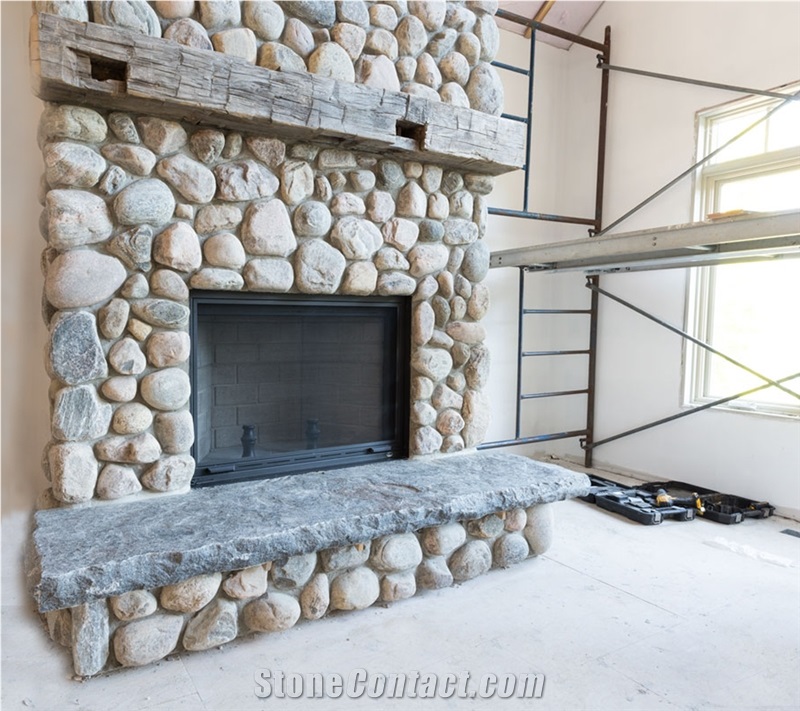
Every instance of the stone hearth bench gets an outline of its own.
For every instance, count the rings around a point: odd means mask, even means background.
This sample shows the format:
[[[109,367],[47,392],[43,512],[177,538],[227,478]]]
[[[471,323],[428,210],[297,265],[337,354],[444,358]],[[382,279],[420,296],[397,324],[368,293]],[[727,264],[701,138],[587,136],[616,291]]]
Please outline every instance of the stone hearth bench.
[[[156,661],[176,650],[203,650],[223,644],[242,634],[285,630],[301,619],[318,619],[329,611],[363,609],[378,601],[390,602],[413,596],[417,590],[445,587],[540,554],[548,548],[552,533],[552,502],[588,493],[588,477],[556,466],[505,453],[471,453],[438,458],[397,461],[203,489],[147,501],[44,510],[36,513],[27,574],[41,613],[45,613],[52,638],[71,649],[76,674],[86,676],[121,666],[138,666]]]

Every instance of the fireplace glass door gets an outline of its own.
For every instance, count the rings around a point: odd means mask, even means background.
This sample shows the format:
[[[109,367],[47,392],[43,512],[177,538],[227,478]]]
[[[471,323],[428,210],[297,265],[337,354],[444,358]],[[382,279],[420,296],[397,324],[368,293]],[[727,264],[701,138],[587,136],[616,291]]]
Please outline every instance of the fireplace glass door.
[[[193,486],[287,475],[407,456],[409,313],[407,298],[236,294],[192,292],[192,403],[196,432],[194,454],[197,464]]]

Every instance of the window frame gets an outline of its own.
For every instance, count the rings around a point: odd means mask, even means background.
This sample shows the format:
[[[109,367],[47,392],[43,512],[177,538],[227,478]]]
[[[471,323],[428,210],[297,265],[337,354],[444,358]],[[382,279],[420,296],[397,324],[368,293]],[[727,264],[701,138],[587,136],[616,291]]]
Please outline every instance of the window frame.
[[[707,163],[699,167],[694,175],[693,216],[695,221],[705,221],[708,215],[719,211],[717,207],[721,185],[742,178],[774,174],[800,168],[800,145],[733,159],[728,161]],[[690,269],[687,287],[686,316],[687,332],[709,344],[712,335],[716,276],[716,265]],[[689,407],[705,404],[734,393],[708,395],[712,353],[686,340],[684,346],[684,406]],[[696,116],[696,161],[712,152],[713,122],[741,113],[747,113],[762,107],[771,107],[777,100],[761,97],[742,99],[699,111]],[[795,404],[774,403],[756,399],[739,398],[715,407],[725,411],[795,419],[800,418],[800,400]],[[782,88],[789,94],[800,90],[799,82]],[[764,373],[775,377],[781,374]],[[768,139],[765,133],[765,147]]]

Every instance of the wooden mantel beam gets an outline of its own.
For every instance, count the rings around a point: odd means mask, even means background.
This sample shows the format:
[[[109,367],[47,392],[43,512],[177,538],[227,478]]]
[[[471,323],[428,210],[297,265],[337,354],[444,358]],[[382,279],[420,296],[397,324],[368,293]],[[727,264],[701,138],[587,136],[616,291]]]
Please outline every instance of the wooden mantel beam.
[[[46,101],[69,102],[117,110],[129,110],[196,123],[302,140],[320,140],[369,151],[396,154],[407,160],[417,160],[482,173],[499,174],[519,169],[524,163],[525,135],[524,125],[494,116],[405,94],[306,74],[272,71],[220,53],[190,48],[174,42],[93,23],[82,23],[43,13],[32,17],[30,43],[35,95]]]

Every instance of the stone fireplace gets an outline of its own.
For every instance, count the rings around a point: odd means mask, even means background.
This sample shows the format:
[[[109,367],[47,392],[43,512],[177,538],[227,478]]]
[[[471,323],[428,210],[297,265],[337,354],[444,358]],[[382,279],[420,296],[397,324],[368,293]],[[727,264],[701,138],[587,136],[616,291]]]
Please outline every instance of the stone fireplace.
[[[71,648],[77,675],[156,661],[175,649],[203,650],[251,632],[280,630],[325,614],[399,599],[544,552],[549,542],[550,501],[581,493],[586,478],[517,457],[476,453],[490,420],[486,384],[489,360],[481,319],[488,310],[486,225],[493,175],[521,167],[524,127],[499,117],[503,92],[490,62],[497,50],[496,2],[154,2],[119,0],[112,2],[36,2],[30,45],[38,95],[48,102],[38,132],[44,160],[41,231],[45,237],[43,315],[50,332],[45,362],[51,379],[52,437],[41,460],[51,486],[40,500],[28,574],[53,638]],[[173,533],[128,540],[142,515]]]

